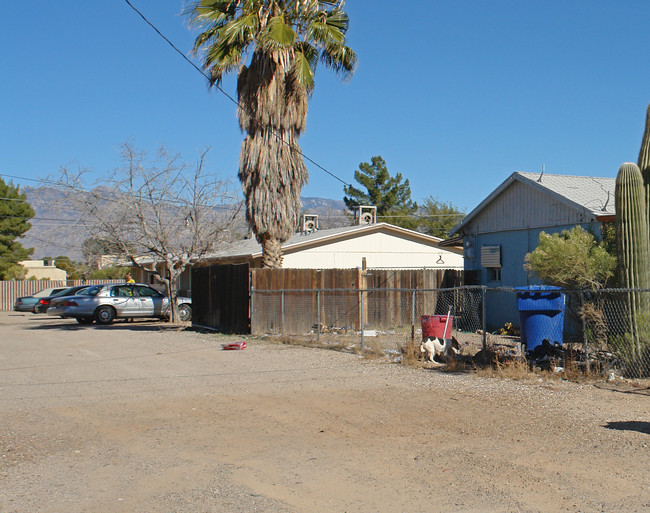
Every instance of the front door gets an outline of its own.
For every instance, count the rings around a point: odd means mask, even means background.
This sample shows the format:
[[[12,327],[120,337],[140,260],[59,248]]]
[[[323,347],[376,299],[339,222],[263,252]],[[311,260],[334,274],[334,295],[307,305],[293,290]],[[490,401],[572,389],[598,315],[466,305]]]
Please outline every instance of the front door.
[[[132,317],[139,316],[140,308],[139,302],[135,296],[135,291],[133,285],[124,285],[111,288],[111,304],[116,310],[119,317]]]

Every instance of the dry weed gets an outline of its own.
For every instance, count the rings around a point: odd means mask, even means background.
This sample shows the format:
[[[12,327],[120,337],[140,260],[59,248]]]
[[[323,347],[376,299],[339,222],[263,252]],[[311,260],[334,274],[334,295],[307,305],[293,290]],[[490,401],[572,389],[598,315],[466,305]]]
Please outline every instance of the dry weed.
[[[525,380],[530,379],[532,374],[529,369],[528,364],[524,359],[513,359],[504,361],[500,361],[498,358],[494,358],[490,364],[481,367],[475,366],[475,372],[478,376],[487,377],[496,377],[517,380]]]
[[[319,341],[315,338],[306,336],[305,337],[289,336],[264,336],[263,339],[269,342],[286,345],[299,346],[322,349],[327,349],[345,352],[354,351],[354,347],[352,347],[344,341]]]
[[[450,358],[446,363],[441,369],[444,372],[451,372],[449,373],[458,372],[462,372],[466,370],[467,366],[464,358]]]
[[[420,349],[420,344],[415,342],[414,340],[408,340],[405,346],[401,349],[403,356],[401,362],[404,365],[410,367],[423,367],[423,362],[422,357]]]

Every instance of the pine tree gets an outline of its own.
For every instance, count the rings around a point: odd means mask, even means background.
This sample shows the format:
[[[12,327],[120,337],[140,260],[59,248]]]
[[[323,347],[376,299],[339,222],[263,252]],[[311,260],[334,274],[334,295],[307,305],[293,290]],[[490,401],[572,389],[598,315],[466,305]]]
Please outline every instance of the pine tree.
[[[25,194],[20,192],[19,186],[14,186],[12,182],[8,184],[0,177],[0,279],[4,280],[21,277],[24,273],[17,262],[27,259],[34,250],[23,248],[18,239],[32,227],[29,221],[35,214],[28,202]]]
[[[465,215],[451,202],[443,202],[432,196],[426,198],[418,213],[421,217],[419,222],[418,231],[440,238],[447,238],[451,229],[459,223]]]
[[[380,156],[373,156],[370,163],[362,162],[359,166],[359,170],[355,171],[355,180],[366,189],[366,193],[352,185],[344,187],[345,196],[344,200],[345,204],[350,211],[354,212],[358,206],[377,206],[377,216],[378,220],[411,229],[415,229],[419,221],[413,217],[418,208],[417,204],[411,200],[411,192],[408,179],[404,180],[399,172],[392,178],[389,173],[384,159]]]

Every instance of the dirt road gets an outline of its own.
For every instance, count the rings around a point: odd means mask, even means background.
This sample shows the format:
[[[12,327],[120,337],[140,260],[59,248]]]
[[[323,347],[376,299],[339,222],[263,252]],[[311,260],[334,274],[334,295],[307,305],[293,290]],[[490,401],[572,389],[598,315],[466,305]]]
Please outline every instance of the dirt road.
[[[407,368],[339,352],[274,345],[250,339],[245,351],[221,351],[221,344],[238,338],[169,329],[163,323],[117,323],[109,327],[79,326],[75,322],[0,311],[0,512],[7,512],[356,512],[650,512],[650,396],[647,390],[609,389],[558,381],[525,383]]]

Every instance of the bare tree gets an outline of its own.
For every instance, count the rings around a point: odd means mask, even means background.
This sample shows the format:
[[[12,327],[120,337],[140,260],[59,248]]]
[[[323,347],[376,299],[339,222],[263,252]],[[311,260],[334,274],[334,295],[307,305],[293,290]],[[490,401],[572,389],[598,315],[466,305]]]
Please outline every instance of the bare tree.
[[[84,169],[73,171],[63,168],[57,185],[66,192],[66,201],[70,202],[81,212],[84,225],[94,237],[109,241],[120,257],[134,266],[155,273],[164,284],[172,308],[171,323],[177,319],[176,296],[179,277],[191,262],[202,258],[220,243],[230,239],[230,229],[241,209],[242,199],[231,192],[228,183],[204,172],[207,149],[201,152],[195,165],[190,165],[177,154],[170,154],[165,148],[161,148],[154,159],[149,160],[144,152],[136,150],[130,143],[124,143],[121,154],[123,165],[108,176],[87,184],[90,173]],[[164,264],[164,271],[156,264]]]

